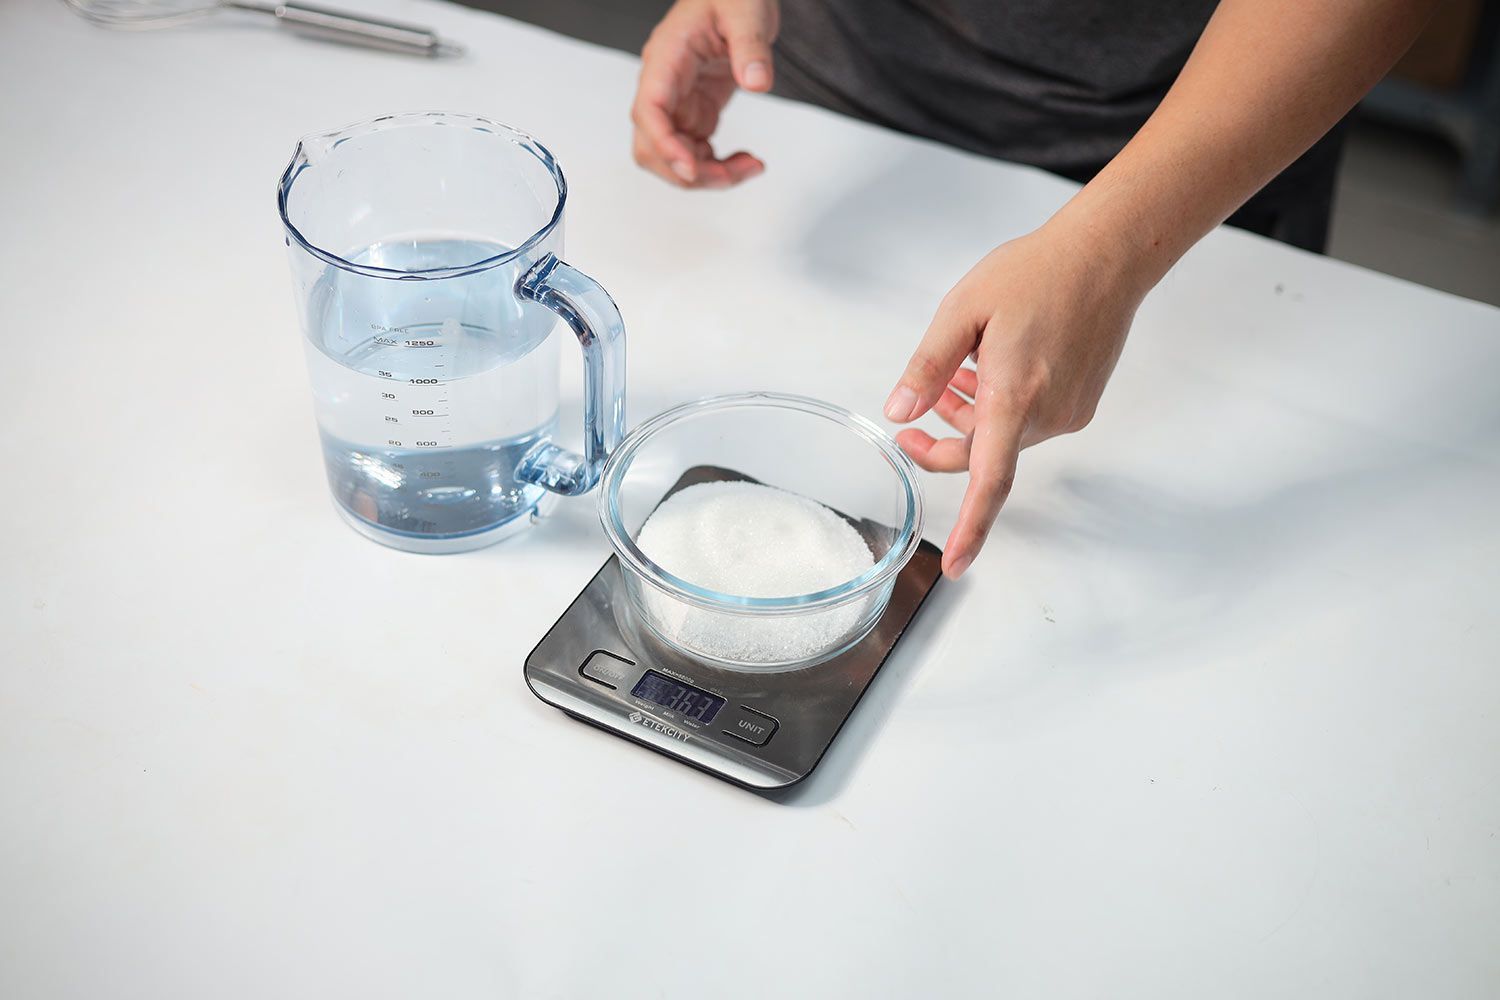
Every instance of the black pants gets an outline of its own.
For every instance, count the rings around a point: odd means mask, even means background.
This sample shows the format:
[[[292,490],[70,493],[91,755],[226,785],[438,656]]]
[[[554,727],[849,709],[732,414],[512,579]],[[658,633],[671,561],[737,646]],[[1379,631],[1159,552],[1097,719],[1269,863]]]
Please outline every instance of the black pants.
[[[1336,179],[1348,126],[1346,117],[1297,160],[1274,178],[1227,219],[1227,224],[1306,250],[1323,254],[1327,244]],[[1104,164],[1091,169],[1067,173],[1071,179],[1086,183]]]
[[[1323,253],[1327,243],[1335,182],[1347,128],[1347,117],[1251,198],[1226,220],[1228,224],[1306,250]],[[865,118],[858,109],[820,87],[809,74],[797,72],[797,67],[785,65],[778,70],[774,92],[779,96],[821,106],[852,117]],[[1106,165],[1101,162],[1073,169],[1051,171],[1083,184]],[[931,139],[919,129],[906,129]]]
[[[1348,127],[1348,118],[1340,122],[1305,154],[1270,182],[1227,220],[1229,224],[1320,254],[1326,250],[1337,174]]]

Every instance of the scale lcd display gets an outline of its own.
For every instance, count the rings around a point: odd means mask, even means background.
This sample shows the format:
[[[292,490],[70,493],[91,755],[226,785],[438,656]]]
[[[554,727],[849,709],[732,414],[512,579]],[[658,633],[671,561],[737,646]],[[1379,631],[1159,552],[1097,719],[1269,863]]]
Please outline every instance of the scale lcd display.
[[[632,694],[702,723],[710,723],[726,703],[724,699],[702,690],[679,682],[648,669],[632,690]]]

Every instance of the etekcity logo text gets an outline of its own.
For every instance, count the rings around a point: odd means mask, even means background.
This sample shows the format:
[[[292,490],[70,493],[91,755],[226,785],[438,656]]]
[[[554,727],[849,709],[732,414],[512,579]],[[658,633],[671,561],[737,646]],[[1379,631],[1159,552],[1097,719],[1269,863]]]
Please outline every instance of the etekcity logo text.
[[[683,742],[688,740],[688,734],[638,711],[632,711],[628,717],[631,722],[641,725],[671,739]]]

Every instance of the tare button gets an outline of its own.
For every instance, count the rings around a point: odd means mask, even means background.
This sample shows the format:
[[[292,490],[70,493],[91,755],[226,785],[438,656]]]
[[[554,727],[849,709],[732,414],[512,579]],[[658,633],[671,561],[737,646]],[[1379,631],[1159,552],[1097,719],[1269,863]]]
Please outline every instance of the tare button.
[[[612,689],[626,686],[636,675],[635,665],[629,661],[605,651],[594,651],[580,668],[580,673],[585,677]]]
[[[778,720],[744,706],[734,706],[720,721],[722,732],[738,739],[756,746],[764,746],[779,728]]]

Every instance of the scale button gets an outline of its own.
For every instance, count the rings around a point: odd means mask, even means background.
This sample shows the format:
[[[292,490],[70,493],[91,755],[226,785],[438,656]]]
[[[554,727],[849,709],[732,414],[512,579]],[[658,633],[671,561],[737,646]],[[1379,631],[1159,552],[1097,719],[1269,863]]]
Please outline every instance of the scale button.
[[[634,677],[635,667],[632,662],[605,651],[596,651],[580,666],[580,673],[585,677],[612,689],[625,685]]]
[[[724,733],[756,746],[764,746],[779,728],[778,720],[744,706],[736,706],[721,722]]]

